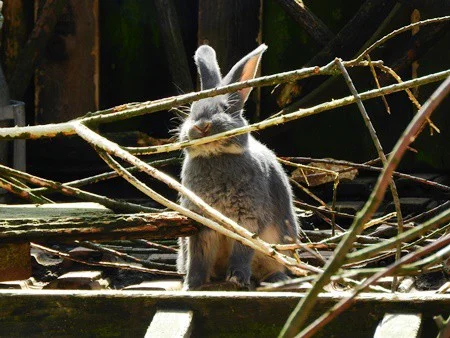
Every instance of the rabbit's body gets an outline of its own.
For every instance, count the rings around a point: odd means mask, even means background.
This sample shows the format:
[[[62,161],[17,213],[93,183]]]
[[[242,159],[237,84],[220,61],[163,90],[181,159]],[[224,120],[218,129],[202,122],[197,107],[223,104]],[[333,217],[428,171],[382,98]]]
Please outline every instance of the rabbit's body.
[[[186,152],[182,170],[182,184],[199,196],[207,203],[248,230],[256,233],[264,240],[270,243],[282,243],[297,236],[297,224],[293,209],[292,194],[287,177],[272,151],[248,134],[244,134],[224,140],[189,148]],[[179,240],[181,248],[178,263],[179,271],[187,273],[185,287],[189,289],[196,288],[207,282],[212,278],[222,279],[226,278],[243,286],[249,283],[251,274],[259,281],[275,276],[279,279],[285,278],[284,267],[271,258],[258,253],[240,243],[234,241],[207,228],[203,228],[198,234],[186,239]],[[200,100],[192,105],[191,112],[181,128],[180,140],[193,139],[248,125],[242,114],[242,108],[249,91],[246,96],[233,100],[227,95]],[[181,202],[186,208],[199,212],[197,208],[189,199],[182,197]],[[196,60],[204,84],[199,58],[196,53]],[[253,57],[261,57],[262,51]],[[245,62],[241,67],[245,69]]]

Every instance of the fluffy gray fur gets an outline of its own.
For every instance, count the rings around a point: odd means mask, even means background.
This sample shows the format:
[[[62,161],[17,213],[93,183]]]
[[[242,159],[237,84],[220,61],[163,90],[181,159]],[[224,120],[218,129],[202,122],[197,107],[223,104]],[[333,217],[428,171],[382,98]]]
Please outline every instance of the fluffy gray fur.
[[[287,176],[272,151],[262,144],[249,134],[243,134],[223,141],[219,141],[186,149],[181,176],[183,185],[195,193],[211,206],[270,243],[282,243],[297,236],[298,226],[293,207],[292,194]],[[257,281],[275,281],[287,278],[284,267],[274,260],[207,228],[203,228],[198,234],[184,239],[180,239],[180,249],[177,263],[179,272],[186,273],[184,289],[195,289],[213,279],[226,279],[235,283],[242,287],[248,287],[252,275]],[[248,124],[243,115],[243,108],[251,89],[245,89],[234,93],[201,100],[192,104],[190,113],[180,128],[180,141],[191,140],[244,126]],[[254,77],[261,57],[267,46],[262,45],[239,61],[222,80],[215,52],[211,47],[205,45],[198,48],[194,57],[200,77],[202,89],[209,89]],[[182,196],[181,204],[190,209],[199,212],[194,204]]]

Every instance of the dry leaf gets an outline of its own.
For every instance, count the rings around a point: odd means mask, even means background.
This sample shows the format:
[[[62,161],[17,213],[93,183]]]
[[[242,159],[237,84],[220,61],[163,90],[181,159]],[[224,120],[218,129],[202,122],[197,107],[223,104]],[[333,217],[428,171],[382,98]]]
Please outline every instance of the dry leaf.
[[[358,170],[344,165],[342,165],[323,163],[312,162],[307,165],[311,167],[317,168],[317,170],[312,169],[308,169],[298,168],[292,172],[291,176],[295,181],[308,184],[308,186],[316,186],[330,182],[334,182],[335,178],[335,174],[328,171],[333,171],[339,175],[339,180],[353,180],[356,176],[358,174]]]

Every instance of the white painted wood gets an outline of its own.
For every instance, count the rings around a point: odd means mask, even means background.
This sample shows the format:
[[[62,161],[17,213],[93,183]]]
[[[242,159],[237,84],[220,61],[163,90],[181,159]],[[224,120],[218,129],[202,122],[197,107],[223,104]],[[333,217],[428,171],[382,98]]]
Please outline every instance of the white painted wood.
[[[158,310],[155,315],[145,335],[145,338],[189,338],[191,335],[193,324],[193,312],[191,311],[160,310]]]
[[[375,330],[374,338],[415,338],[420,336],[421,325],[422,319],[422,314],[418,313],[407,314],[405,313],[400,313],[396,314],[392,313],[387,313],[377,327],[376,332]]]

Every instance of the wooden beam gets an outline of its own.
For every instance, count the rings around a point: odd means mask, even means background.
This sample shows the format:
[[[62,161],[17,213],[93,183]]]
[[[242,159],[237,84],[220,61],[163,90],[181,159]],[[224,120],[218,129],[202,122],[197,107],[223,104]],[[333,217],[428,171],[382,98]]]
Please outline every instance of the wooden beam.
[[[29,85],[34,73],[36,65],[43,59],[47,44],[51,37],[57,21],[63,10],[68,0],[46,0],[36,20],[36,22],[32,32],[28,40],[23,49],[19,52],[9,84],[11,89],[12,97],[19,100],[23,98],[26,90]]]
[[[148,318],[152,317],[158,309],[188,309],[194,312],[194,325],[192,337],[237,337],[241,336],[274,337],[278,335],[288,316],[304,295],[290,292],[208,292],[106,291],[42,290],[0,290],[0,336],[10,336],[12,331],[17,336],[118,336],[143,337],[148,329]],[[412,312],[422,313],[425,320],[430,320],[434,316],[445,312],[450,301],[450,295],[437,295],[432,292],[422,292],[410,294],[397,294],[365,293],[360,295],[349,309],[329,324],[317,337],[328,337],[332,334],[336,337],[347,337],[351,331],[351,337],[372,337],[379,322],[387,312],[403,312],[407,309]],[[349,293],[333,292],[320,294],[312,315],[312,319],[318,316]],[[424,337],[436,336],[437,333],[423,331]]]
[[[5,243],[12,243],[33,241],[41,243],[51,241],[86,240],[90,239],[107,240],[126,238],[165,239],[191,235],[197,233],[198,225],[190,219],[175,212],[127,214],[115,214],[102,212],[90,214],[87,209],[83,215],[77,215],[77,211],[69,208],[55,216],[55,210],[35,207],[34,211],[41,210],[33,214],[33,208],[20,208],[3,205],[0,209],[3,213],[0,222],[0,242]],[[16,212],[14,218],[7,215]],[[84,210],[78,208],[79,212]],[[29,214],[27,218],[23,215]]]

